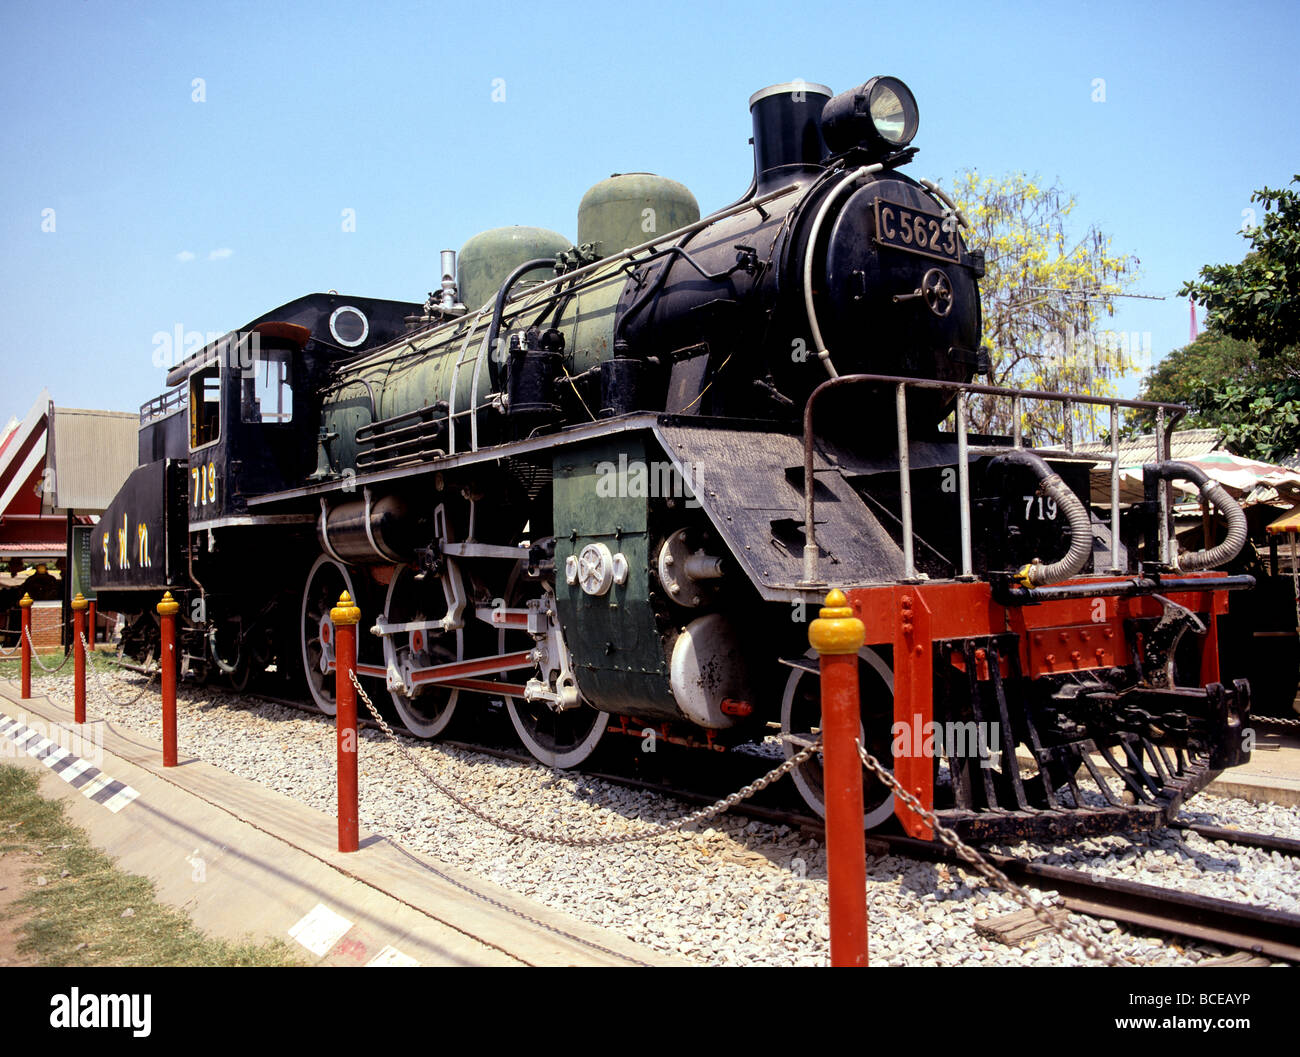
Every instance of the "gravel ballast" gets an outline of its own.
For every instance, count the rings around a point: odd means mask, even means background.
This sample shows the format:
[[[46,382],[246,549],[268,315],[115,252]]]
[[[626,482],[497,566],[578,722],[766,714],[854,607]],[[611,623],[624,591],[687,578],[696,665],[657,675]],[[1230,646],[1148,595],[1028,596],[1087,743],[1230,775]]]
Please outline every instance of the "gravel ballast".
[[[419,852],[660,951],[707,965],[825,965],[828,959],[826,856],[820,841],[797,830],[725,815],[692,832],[606,847],[572,849],[513,836],[471,815],[430,788],[381,731],[360,732],[360,824]],[[1011,898],[989,890],[972,870],[887,856],[869,859],[867,872],[871,961],[877,965],[1096,965],[1076,944],[1048,932],[1013,948],[977,934],[974,923],[1021,909]],[[695,806],[585,776],[402,737],[432,774],[482,810],[521,827],[576,836],[612,835],[679,818]],[[209,687],[183,684],[178,693],[179,750],[332,815],[336,805],[333,723],[291,708]],[[1170,829],[1150,834],[1093,838],[1065,844],[1019,844],[998,850],[1087,871],[1300,913],[1300,861]],[[161,739],[157,682],[132,704],[106,704],[101,687],[123,703],[139,693],[145,679],[102,662],[89,684],[88,709],[121,730]],[[1120,926],[1071,915],[1072,922],[1122,959],[1138,965],[1188,965],[1226,953],[1210,946],[1130,934]],[[1294,837],[1300,833],[1300,810],[1201,795],[1183,812],[1182,819]],[[42,680],[37,689],[65,707],[72,706],[71,674]]]

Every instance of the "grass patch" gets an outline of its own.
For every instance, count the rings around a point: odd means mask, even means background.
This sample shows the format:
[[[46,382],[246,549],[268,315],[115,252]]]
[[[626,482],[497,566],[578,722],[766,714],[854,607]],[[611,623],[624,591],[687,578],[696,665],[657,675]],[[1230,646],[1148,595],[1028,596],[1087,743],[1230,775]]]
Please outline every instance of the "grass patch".
[[[57,673],[44,671],[42,664],[52,669],[60,665],[64,658],[64,653],[61,649],[40,654],[40,664],[34,658],[31,665],[31,673],[33,681],[54,676],[70,676],[74,672],[75,658],[70,657]],[[116,653],[95,647],[92,653],[91,662],[99,673],[104,674],[116,671],[121,667],[118,663]],[[21,679],[21,656],[17,653],[10,657],[0,657],[0,679],[7,679],[17,684]],[[88,672],[87,679],[94,678]]]
[[[44,877],[47,881],[11,905],[9,916],[33,915],[23,926],[19,952],[33,955],[47,966],[284,966],[304,964],[286,942],[278,939],[268,944],[237,943],[206,937],[182,912],[156,901],[151,881],[122,871],[90,844],[84,832],[65,820],[63,805],[38,795],[38,774],[12,765],[0,764],[0,854],[12,851],[39,856],[29,878]]]

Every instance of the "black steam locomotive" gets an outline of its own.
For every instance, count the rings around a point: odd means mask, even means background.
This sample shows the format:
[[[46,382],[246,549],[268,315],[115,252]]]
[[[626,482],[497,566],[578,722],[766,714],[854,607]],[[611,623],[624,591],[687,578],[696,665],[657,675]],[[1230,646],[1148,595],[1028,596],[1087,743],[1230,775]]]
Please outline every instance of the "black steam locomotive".
[[[1250,580],[1211,573],[1239,548],[1239,510],[1208,482],[1200,482],[1229,522],[1225,543],[1209,552],[1174,553],[1165,484],[1191,470],[1169,461],[1149,467],[1148,500],[1123,512],[1088,507],[1088,460],[966,430],[970,399],[1069,401],[1069,394],[1021,394],[972,384],[989,366],[980,342],[982,253],[965,245],[965,218],[937,185],[905,176],[920,118],[911,92],[898,79],[880,76],[844,93],[797,81],[751,97],[756,174],[738,202],[703,218],[684,186],[646,173],[616,175],[589,190],[579,210],[577,242],[536,228],[497,228],[442,256],[442,285],[423,305],[320,293],[282,305],[188,357],[169,372],[170,391],[142,408],[139,466],[105,516],[92,554],[101,607],[131,614],[123,641],[136,656],[155,648],[153,604],[164,587],[182,601],[184,662],[194,675],[222,674],[240,688],[269,668],[298,674],[323,711],[334,707],[333,605],[346,589],[364,611],[358,666],[416,736],[439,736],[459,713],[496,698],[537,760],[569,768],[621,734],[723,750],[782,732],[787,754],[818,725],[817,675],[806,626],[829,586],[843,587],[869,630],[861,661],[865,740],[956,828],[972,836],[1090,831],[1158,824],[1222,768],[1243,761],[1249,688],[1217,681],[1216,621],[1229,591]],[[821,807],[820,766],[814,758],[794,773],[809,804]],[[896,811],[890,795],[869,788],[867,825],[885,824]]]

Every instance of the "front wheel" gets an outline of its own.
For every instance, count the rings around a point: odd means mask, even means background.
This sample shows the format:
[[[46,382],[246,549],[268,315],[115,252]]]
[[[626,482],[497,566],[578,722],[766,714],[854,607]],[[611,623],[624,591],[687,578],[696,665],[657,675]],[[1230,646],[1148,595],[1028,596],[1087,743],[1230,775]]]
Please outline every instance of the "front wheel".
[[[860,738],[870,753],[883,762],[892,761],[893,673],[888,662],[874,649],[864,646],[859,652],[859,690],[862,723]],[[810,648],[804,656],[813,666],[793,668],[787,681],[781,704],[781,727],[783,735],[792,735],[803,743],[814,740],[821,735],[820,675],[816,668],[818,654]],[[807,805],[821,818],[825,815],[823,755],[819,752],[791,772],[795,784]],[[873,829],[886,823],[894,813],[894,796],[875,776],[863,775],[864,828]],[[802,746],[787,738],[782,741],[786,759],[794,757]]]

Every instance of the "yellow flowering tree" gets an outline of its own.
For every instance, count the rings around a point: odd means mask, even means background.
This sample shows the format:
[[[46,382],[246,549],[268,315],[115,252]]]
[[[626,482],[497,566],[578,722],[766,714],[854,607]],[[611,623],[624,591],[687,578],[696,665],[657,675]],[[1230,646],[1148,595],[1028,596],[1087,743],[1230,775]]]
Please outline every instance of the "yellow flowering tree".
[[[973,229],[965,233],[968,247],[985,251],[986,273],[980,284],[983,312],[983,348],[989,353],[993,385],[1103,396],[1116,395],[1115,381],[1136,368],[1134,352],[1123,338],[1103,325],[1113,313],[1113,299],[1136,279],[1137,258],[1112,252],[1109,239],[1093,224],[1080,233],[1066,228],[1077,201],[1060,187],[1044,187],[1022,174],[988,178],[971,170],[958,176],[953,195]],[[1038,443],[1060,443],[1066,428],[1058,404],[1024,401],[1021,416],[1026,439]],[[971,428],[988,433],[1009,433],[1012,428],[1010,401],[982,400],[971,404]],[[1074,437],[1082,440],[1109,428],[1109,412],[1082,405],[1074,408]]]

